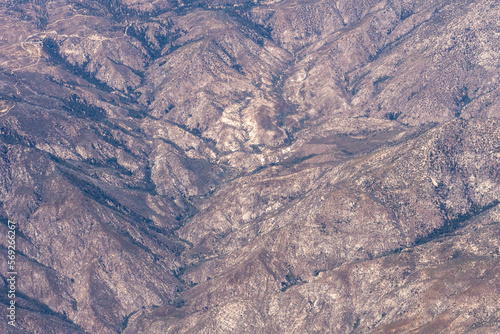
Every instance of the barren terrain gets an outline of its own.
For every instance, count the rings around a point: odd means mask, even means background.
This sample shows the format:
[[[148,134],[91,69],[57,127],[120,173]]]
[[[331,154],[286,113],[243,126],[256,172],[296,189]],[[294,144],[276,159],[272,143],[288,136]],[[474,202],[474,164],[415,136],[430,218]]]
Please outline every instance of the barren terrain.
[[[0,234],[7,236],[7,220],[19,223],[17,239],[17,328],[0,322],[1,333],[500,333],[500,244],[500,4],[494,0],[390,0],[319,1],[299,0],[245,2],[237,0],[162,1],[150,0],[8,0],[0,3]],[[7,250],[3,242],[0,253],[0,315],[6,320],[7,292]]]

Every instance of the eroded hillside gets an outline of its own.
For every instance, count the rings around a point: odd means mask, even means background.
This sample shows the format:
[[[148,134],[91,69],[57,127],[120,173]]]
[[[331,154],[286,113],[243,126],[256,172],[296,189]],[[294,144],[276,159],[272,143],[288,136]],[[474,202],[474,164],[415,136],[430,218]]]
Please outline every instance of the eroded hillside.
[[[7,236],[7,219],[18,222],[18,328],[1,323],[1,332],[29,333],[497,333],[500,327],[499,300],[500,90],[500,6],[496,0],[466,1],[244,1],[60,0],[8,0],[0,5],[0,199],[1,233]],[[2,245],[1,261],[3,318],[8,301],[6,292],[7,250]]]

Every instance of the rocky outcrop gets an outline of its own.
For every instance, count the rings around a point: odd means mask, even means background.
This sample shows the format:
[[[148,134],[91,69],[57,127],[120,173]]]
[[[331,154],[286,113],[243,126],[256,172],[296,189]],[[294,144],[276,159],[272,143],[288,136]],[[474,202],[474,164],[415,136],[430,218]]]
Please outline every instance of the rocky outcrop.
[[[498,4],[494,1],[275,1],[252,3],[217,1],[182,2],[132,1],[9,1],[0,5],[0,233],[7,236],[7,219],[18,222],[18,328],[1,324],[0,332],[109,333],[439,333],[496,333],[498,328],[498,220],[500,143],[498,97]],[[7,254],[5,246],[0,253],[1,316],[7,315]]]

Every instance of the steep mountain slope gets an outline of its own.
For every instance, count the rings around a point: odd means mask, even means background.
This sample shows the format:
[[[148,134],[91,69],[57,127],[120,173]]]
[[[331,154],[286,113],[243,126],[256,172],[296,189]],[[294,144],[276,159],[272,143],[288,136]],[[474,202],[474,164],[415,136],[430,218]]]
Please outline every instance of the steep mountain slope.
[[[500,327],[498,293],[500,163],[499,86],[500,71],[499,4],[495,1],[302,1],[244,2],[240,1],[64,0],[10,0],[0,5],[0,201],[1,233],[7,236],[7,219],[18,222],[18,328],[1,323],[1,332],[41,333],[326,333],[496,333]],[[2,318],[7,314],[7,251],[3,245],[0,258]]]

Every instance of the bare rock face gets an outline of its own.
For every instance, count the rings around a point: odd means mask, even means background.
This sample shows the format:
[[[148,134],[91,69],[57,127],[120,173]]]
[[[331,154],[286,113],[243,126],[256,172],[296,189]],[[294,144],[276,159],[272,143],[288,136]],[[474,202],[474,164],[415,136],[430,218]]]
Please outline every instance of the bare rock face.
[[[239,1],[65,0],[5,1],[0,8],[0,231],[7,237],[7,220],[17,222],[17,328],[1,322],[1,333],[498,333],[500,326],[499,301],[500,89],[499,4],[495,0],[465,1]],[[1,316],[7,318],[7,249],[4,243],[0,255]]]

